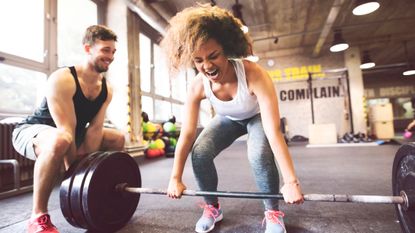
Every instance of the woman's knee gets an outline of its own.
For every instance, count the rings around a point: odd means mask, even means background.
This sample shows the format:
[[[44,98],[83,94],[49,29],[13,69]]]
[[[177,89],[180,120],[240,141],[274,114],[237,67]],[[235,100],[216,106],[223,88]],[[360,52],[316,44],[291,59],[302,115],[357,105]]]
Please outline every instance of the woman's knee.
[[[273,157],[273,153],[271,147],[264,131],[261,124],[258,124],[261,122],[257,120],[256,124],[251,125],[249,129],[249,135],[247,143],[248,145],[248,156],[250,160],[257,160],[266,158],[269,159],[269,157]]]
[[[272,150],[268,142],[265,137],[265,140],[260,140],[248,141],[248,154],[247,152],[248,159],[252,167],[253,166],[270,166],[270,164],[274,164],[275,162],[274,155]]]
[[[211,147],[211,144],[210,146],[205,142],[195,142],[195,143],[192,148],[191,152],[191,156],[193,163],[203,163],[209,160],[213,160],[214,156],[214,153]]]

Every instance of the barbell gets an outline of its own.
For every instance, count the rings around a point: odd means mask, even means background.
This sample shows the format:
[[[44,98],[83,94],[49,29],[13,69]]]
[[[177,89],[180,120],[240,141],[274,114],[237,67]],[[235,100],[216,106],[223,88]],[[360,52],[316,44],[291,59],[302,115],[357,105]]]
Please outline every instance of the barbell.
[[[141,188],[141,176],[139,168],[135,160],[125,152],[95,152],[73,163],[65,174],[60,190],[60,200],[61,210],[66,220],[73,226],[95,231],[113,232],[121,228],[130,220],[138,205],[141,194],[154,194],[167,195],[166,191],[161,189]],[[393,196],[332,194],[304,194],[304,201],[340,202],[394,204],[402,228],[405,233],[415,232],[415,144],[408,144],[400,147],[395,156],[393,164],[392,179]],[[214,192],[204,191],[184,190],[183,196],[211,196],[237,198],[270,199],[283,199],[282,194],[275,194],[248,192],[236,192],[220,191]]]

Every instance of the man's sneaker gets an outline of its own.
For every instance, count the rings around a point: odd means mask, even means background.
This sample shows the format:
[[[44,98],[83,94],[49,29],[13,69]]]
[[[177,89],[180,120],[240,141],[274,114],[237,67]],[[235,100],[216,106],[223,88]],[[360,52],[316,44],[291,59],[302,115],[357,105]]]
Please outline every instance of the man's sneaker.
[[[272,210],[268,210],[264,212],[265,216],[263,223],[266,222],[266,228],[265,233],[286,233],[286,231],[283,219],[284,215],[284,213],[280,211]]]
[[[217,209],[212,205],[205,204],[205,205],[200,206],[204,209],[202,217],[200,218],[196,224],[195,231],[199,233],[204,233],[209,232],[214,229],[215,225],[215,223],[221,221],[223,218],[223,213],[219,205]]]
[[[44,214],[34,219],[29,220],[28,231],[28,233],[59,233],[57,229],[51,222],[49,214]]]

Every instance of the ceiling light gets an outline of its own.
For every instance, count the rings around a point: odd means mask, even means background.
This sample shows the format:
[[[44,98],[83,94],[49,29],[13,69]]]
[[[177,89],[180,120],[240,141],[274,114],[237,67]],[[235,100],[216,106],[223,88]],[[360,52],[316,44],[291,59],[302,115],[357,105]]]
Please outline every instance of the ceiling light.
[[[267,64],[269,67],[273,67],[275,63],[273,59],[268,59]]]
[[[403,75],[406,76],[415,75],[415,69],[413,68],[411,68],[403,72]]]
[[[375,63],[373,62],[370,62],[366,63],[362,63],[360,66],[361,69],[369,69],[375,67]]]
[[[335,30],[334,33],[334,38],[331,48],[330,46],[330,51],[333,52],[338,52],[346,50],[349,46],[345,41],[342,36],[341,30]]]
[[[371,59],[369,53],[369,51],[364,51],[363,53],[363,57],[362,62],[360,66],[361,69],[369,69],[374,67],[375,65],[375,64]]]
[[[411,65],[408,54],[407,49],[407,43],[408,42],[404,41],[404,50],[407,61],[407,65],[406,69],[403,73],[404,77],[405,76],[415,75],[415,68]]]
[[[356,0],[355,3],[355,7],[352,12],[355,15],[361,16],[359,15],[365,15],[373,12],[377,10],[380,6],[379,2],[376,0]]]

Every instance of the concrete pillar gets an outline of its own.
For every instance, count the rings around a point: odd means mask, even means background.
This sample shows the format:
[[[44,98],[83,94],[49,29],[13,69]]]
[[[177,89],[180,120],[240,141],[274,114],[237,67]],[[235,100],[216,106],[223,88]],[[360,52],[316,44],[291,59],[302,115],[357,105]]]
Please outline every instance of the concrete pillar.
[[[344,55],[345,59],[345,65],[348,71],[350,84],[350,88],[351,104],[353,114],[352,115],[353,119],[354,133],[361,132],[366,134],[367,129],[366,124],[363,101],[364,91],[362,71],[361,72],[360,65],[361,61],[360,56],[360,52],[359,48],[355,47],[351,47],[345,51]]]
[[[128,120],[129,116],[128,109],[128,68],[127,25],[127,7],[123,1],[115,0],[108,0],[108,8],[106,20],[107,25],[117,34],[118,40],[116,44],[117,50],[114,60],[106,74],[106,78],[111,84],[113,91],[113,97],[107,111],[107,117],[117,128],[127,132],[128,130]]]

